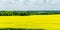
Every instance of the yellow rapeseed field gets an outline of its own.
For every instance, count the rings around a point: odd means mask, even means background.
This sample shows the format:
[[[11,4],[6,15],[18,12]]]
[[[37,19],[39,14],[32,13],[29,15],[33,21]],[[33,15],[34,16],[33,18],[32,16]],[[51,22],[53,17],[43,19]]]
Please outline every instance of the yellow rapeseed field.
[[[40,29],[38,28],[42,29],[40,28],[51,30],[60,30],[60,15],[33,15],[31,16],[0,16],[0,28],[37,28]]]

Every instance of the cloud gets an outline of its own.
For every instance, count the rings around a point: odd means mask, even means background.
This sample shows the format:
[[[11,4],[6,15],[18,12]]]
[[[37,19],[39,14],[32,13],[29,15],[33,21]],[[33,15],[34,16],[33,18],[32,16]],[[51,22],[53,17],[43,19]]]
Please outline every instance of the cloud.
[[[0,0],[0,10],[55,10],[60,9],[60,0]]]

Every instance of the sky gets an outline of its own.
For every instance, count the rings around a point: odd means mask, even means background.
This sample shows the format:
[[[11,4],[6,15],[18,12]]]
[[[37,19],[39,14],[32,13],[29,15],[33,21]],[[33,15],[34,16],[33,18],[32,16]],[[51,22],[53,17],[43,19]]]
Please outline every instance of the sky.
[[[15,10],[19,10],[17,11],[21,10],[25,10],[23,11],[28,10],[60,10],[60,0],[0,0],[0,10],[8,10],[6,11]]]

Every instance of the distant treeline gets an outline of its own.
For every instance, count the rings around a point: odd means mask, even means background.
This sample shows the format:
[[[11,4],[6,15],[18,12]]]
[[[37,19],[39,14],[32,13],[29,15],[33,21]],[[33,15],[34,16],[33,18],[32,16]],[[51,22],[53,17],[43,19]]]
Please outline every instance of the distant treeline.
[[[51,15],[56,14],[60,14],[60,11],[0,11],[0,16],[25,16],[36,15]]]
[[[1,28],[0,30],[46,30],[44,29],[27,29],[15,28]]]

